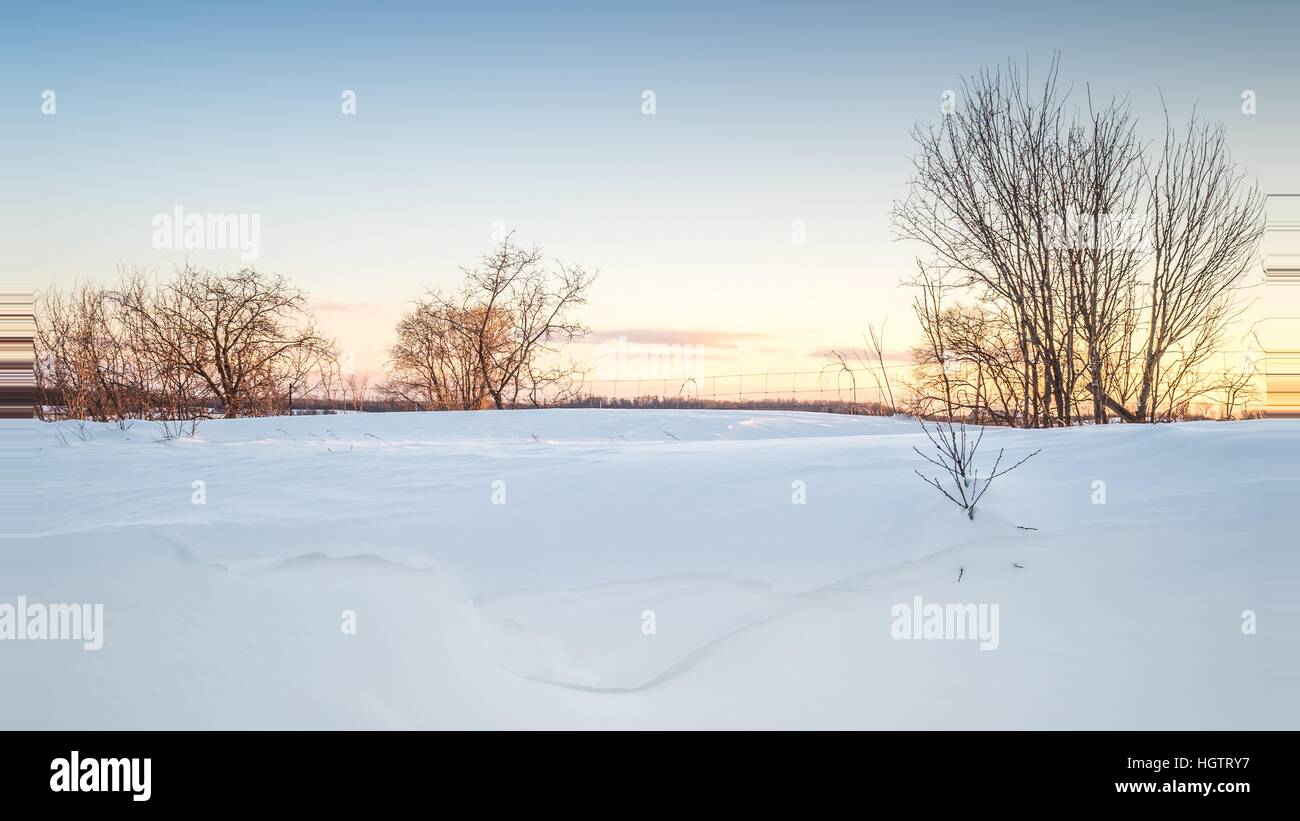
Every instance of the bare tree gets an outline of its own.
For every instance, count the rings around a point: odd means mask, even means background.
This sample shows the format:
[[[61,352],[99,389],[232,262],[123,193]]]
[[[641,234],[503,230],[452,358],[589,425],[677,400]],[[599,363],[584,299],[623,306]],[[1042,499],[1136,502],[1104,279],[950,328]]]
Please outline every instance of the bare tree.
[[[35,376],[41,400],[37,402],[37,411],[44,418],[75,418],[118,422],[145,414],[150,403],[156,375],[151,363],[137,355],[122,320],[121,313],[110,292],[96,284],[73,285],[66,293],[53,286],[37,295],[35,309]]]
[[[1230,420],[1235,418],[1239,411],[1245,413],[1248,405],[1258,399],[1258,393],[1255,387],[1258,373],[1254,366],[1252,365],[1236,370],[1227,367],[1216,373],[1201,391],[1201,395],[1219,400],[1221,407],[1221,418]]]
[[[351,409],[360,412],[365,408],[370,379],[369,375],[353,371],[343,376],[344,397]]]
[[[572,316],[572,310],[586,303],[587,292],[595,277],[583,268],[556,263],[554,267],[544,267],[540,246],[524,249],[514,244],[512,236],[507,236],[494,253],[485,256],[477,267],[465,269],[467,282],[461,298],[464,305],[481,304],[485,309],[475,323],[466,329],[472,331],[481,374],[490,396],[498,409],[515,402],[521,391],[535,391],[540,387],[533,381],[540,358],[555,352],[554,343],[573,341],[589,331]],[[510,331],[505,344],[496,345],[489,326],[498,311],[508,317]],[[549,372],[542,375],[554,380],[555,374]]]
[[[499,409],[525,403],[536,405],[572,394],[581,374],[576,366],[565,366],[553,361],[559,344],[580,338],[588,331],[572,314],[585,300],[595,275],[578,266],[545,264],[540,247],[522,248],[509,236],[474,266],[462,269],[465,283],[452,295],[433,291],[398,322],[398,341],[392,349],[390,388],[394,394],[425,407],[477,408],[486,403]]]
[[[390,349],[389,377],[385,387],[388,394],[426,410],[477,410],[490,405],[488,382],[483,378],[479,355],[480,346],[497,351],[508,344],[508,316],[501,310],[484,323],[478,320],[488,312],[486,306],[462,307],[439,292],[431,292],[427,299],[419,300],[398,322],[396,340]]]
[[[899,236],[924,242],[934,254],[934,266],[957,287],[969,289],[1011,318],[1023,364],[1020,417],[1026,425],[1070,418],[1059,347],[1060,317],[1059,268],[1053,264],[1057,251],[1052,240],[1062,228],[1052,172],[1064,128],[1064,98],[1057,85],[1058,67],[1054,60],[1036,93],[1014,68],[1007,74],[986,70],[962,84],[964,101],[937,126],[917,127],[913,135],[917,148],[910,197],[895,206],[893,220]]]
[[[1198,391],[1198,367],[1221,343],[1223,331],[1237,314],[1236,293],[1261,234],[1263,199],[1231,161],[1221,128],[1205,126],[1194,117],[1185,134],[1176,135],[1167,123],[1163,151],[1153,163],[1136,135],[1136,121],[1125,99],[1096,105],[1089,94],[1084,108],[1067,115],[1070,92],[1059,87],[1059,63],[1054,59],[1041,83],[1031,87],[1028,71],[984,71],[962,84],[963,102],[938,125],[915,128],[916,153],[910,196],[893,208],[898,236],[922,242],[931,252],[930,266],[943,286],[967,293],[978,307],[945,312],[918,311],[921,321],[945,323],[959,349],[958,361],[975,366],[973,384],[998,391],[996,397],[981,395],[971,404],[988,408],[1014,397],[1021,407],[1007,418],[1028,426],[1072,424],[1086,415],[1100,424],[1110,412],[1132,422],[1171,417]],[[1011,364],[1020,386],[1010,389],[999,371]],[[996,334],[987,340],[961,337],[982,327]],[[1005,356],[1004,332],[1014,337],[1014,356]]]
[[[1159,402],[1162,363],[1176,346],[1185,345],[1184,367],[1193,368],[1213,353],[1229,323],[1239,314],[1234,305],[1237,290],[1262,237],[1264,198],[1256,187],[1246,185],[1244,177],[1230,157],[1222,127],[1205,124],[1193,117],[1181,140],[1167,121],[1163,155],[1149,178],[1149,217],[1153,259],[1146,311],[1145,341],[1141,350],[1141,381],[1134,414],[1138,420],[1149,418]]]
[[[936,352],[931,345],[924,343],[913,347],[912,393],[922,403],[919,410],[923,415],[937,400],[949,401],[955,409],[969,414],[975,419],[1006,425],[1019,425],[1023,405],[1021,393],[1023,371],[1017,337],[1013,328],[1008,328],[1002,315],[981,306],[957,305],[943,308],[921,320],[935,328],[945,341],[945,350]],[[924,310],[926,302],[918,299],[918,308]]]
[[[130,336],[142,356],[153,362],[164,381],[195,378],[227,416],[262,415],[290,412],[294,396],[302,397],[318,386],[335,355],[334,345],[317,331],[304,294],[282,277],[247,269],[224,274],[187,266],[168,282],[154,283],[138,272],[127,272],[115,297],[123,312]]]
[[[1066,395],[1075,396],[1083,374],[1094,423],[1106,422],[1104,387],[1116,346],[1128,346],[1128,339],[1122,335],[1143,261],[1143,224],[1140,202],[1144,156],[1135,132],[1135,120],[1126,103],[1113,100],[1105,106],[1095,107],[1090,95],[1086,111],[1075,117],[1049,173],[1055,174],[1055,206],[1064,221],[1056,256],[1066,325],[1062,333]]]

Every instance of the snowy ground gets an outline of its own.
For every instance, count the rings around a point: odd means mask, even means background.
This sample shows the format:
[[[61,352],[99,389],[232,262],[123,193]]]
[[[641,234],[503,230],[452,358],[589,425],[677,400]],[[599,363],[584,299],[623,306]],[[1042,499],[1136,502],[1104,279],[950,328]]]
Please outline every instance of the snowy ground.
[[[1300,535],[1300,420],[988,432],[983,455],[1042,453],[994,485],[973,522],[914,475],[919,428],[907,420],[774,412],[551,410],[543,411],[325,416],[205,422],[195,439],[161,443],[157,427],[0,422],[0,447],[7,456],[0,528],[0,601],[103,603],[104,647],[93,652],[72,641],[0,641],[0,728],[301,728],[422,727],[1216,728],[1300,726],[1295,586]],[[926,602],[998,604],[998,649],[981,651],[978,640],[894,640],[892,608],[918,595]],[[1243,634],[1244,610],[1256,611],[1257,635]]]

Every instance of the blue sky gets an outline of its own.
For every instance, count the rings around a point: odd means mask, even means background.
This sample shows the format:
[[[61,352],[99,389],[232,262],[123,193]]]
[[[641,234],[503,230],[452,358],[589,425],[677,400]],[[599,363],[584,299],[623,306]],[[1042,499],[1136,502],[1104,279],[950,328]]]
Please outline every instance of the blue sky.
[[[1063,79],[1101,94],[1129,93],[1151,137],[1157,136],[1160,92],[1180,119],[1197,103],[1205,117],[1225,122],[1235,154],[1268,191],[1300,191],[1299,4],[1118,3],[1042,4],[495,3],[487,4],[155,4],[59,6],[35,4],[8,12],[0,27],[0,224],[0,280],[43,284],[112,276],[118,261],[170,270],[185,254],[152,248],[150,218],[182,204],[188,211],[261,214],[263,248],[257,266],[284,273],[312,292],[321,319],[364,366],[378,366],[396,313],[425,287],[453,284],[458,270],[490,247],[493,222],[503,222],[556,256],[602,270],[585,318],[595,329],[687,334],[712,348],[715,371],[780,370],[817,349],[858,343],[866,320],[888,316],[905,346],[909,292],[897,287],[917,249],[891,241],[888,207],[906,191],[911,125],[937,118],[941,94],[964,75],[1011,58],[1042,67],[1060,50]],[[240,264],[235,252],[203,252],[190,258],[222,268]],[[357,92],[357,116],[339,113],[344,89]],[[41,92],[57,93],[57,113],[41,115]],[[1240,94],[1256,91],[1257,114],[1242,115]],[[656,94],[656,114],[640,111],[645,88]],[[791,243],[793,222],[806,225],[807,243]]]

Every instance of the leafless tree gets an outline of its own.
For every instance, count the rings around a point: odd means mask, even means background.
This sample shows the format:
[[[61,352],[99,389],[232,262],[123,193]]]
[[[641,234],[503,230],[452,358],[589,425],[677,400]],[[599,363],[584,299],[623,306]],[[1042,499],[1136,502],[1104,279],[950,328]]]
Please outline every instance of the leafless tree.
[[[476,265],[462,269],[464,281],[460,289],[452,293],[431,292],[399,321],[390,364],[392,392],[421,406],[475,408],[488,404],[499,409],[524,403],[536,405],[572,394],[581,377],[578,368],[554,362],[559,344],[580,338],[588,331],[574,316],[574,310],[585,303],[594,275],[583,268],[557,263],[546,265],[540,247],[523,248],[514,243],[512,234]]]
[[[1064,395],[1074,398],[1083,374],[1094,423],[1106,422],[1105,389],[1109,366],[1114,363],[1116,347],[1130,344],[1123,334],[1144,260],[1144,234],[1140,200],[1144,158],[1135,130],[1135,120],[1126,103],[1113,100],[1103,106],[1094,106],[1090,95],[1086,110],[1076,116],[1049,171],[1057,177],[1052,187],[1057,212],[1063,216],[1063,230],[1058,238],[1057,259],[1065,325],[1061,333],[1064,362],[1061,371],[1067,376]]]
[[[369,375],[353,371],[342,377],[344,398],[353,411],[362,411],[365,407],[370,380]]]
[[[1089,93],[1083,108],[1069,112],[1070,91],[1059,87],[1059,63],[1054,59],[1040,84],[1031,84],[1029,72],[985,70],[962,84],[963,101],[937,125],[915,128],[916,153],[910,195],[893,208],[897,235],[923,243],[932,254],[928,264],[944,287],[965,293],[976,303],[945,312],[918,311],[921,321],[946,323],[962,365],[975,365],[974,383],[999,395],[978,397],[972,404],[988,408],[1014,397],[1020,408],[1005,417],[1028,426],[1104,422],[1111,413],[1133,422],[1169,417],[1201,388],[1194,380],[1237,312],[1236,293],[1262,231],[1262,197],[1246,181],[1228,154],[1222,130],[1194,119],[1181,136],[1167,124],[1163,150],[1153,162],[1136,134],[1136,121],[1125,99],[1096,104]],[[1006,386],[1006,366],[1017,368],[1018,388]],[[987,341],[967,335],[982,328],[994,333]],[[1006,356],[1006,333],[1014,340],[1013,356]]]
[[[487,322],[477,321],[488,310],[482,305],[465,308],[438,292],[431,292],[427,299],[419,300],[399,321],[396,329],[397,337],[390,349],[389,377],[385,387],[389,395],[426,410],[477,410],[490,405],[487,380],[483,379],[479,356],[480,345],[496,350],[508,345],[508,316],[501,310]]]
[[[1053,62],[1039,91],[1035,92],[1014,68],[1009,74],[985,70],[963,85],[964,101],[937,126],[917,127],[913,136],[917,147],[910,197],[895,206],[893,220],[900,236],[927,244],[934,256],[933,264],[952,285],[969,290],[1011,318],[1023,364],[1020,417],[1027,423],[1069,418],[1061,358],[1058,354],[1060,315],[1059,268],[1053,264],[1057,251],[1052,241],[1063,225],[1052,170],[1064,128],[1063,96],[1057,86],[1058,69]]]
[[[1251,262],[1263,231],[1264,198],[1257,188],[1249,185],[1231,158],[1221,126],[1211,126],[1193,117],[1181,139],[1167,122],[1162,158],[1149,178],[1149,213],[1152,250],[1152,271],[1146,308],[1145,341],[1141,348],[1141,380],[1134,416],[1139,420],[1148,418],[1158,406],[1162,364],[1171,351],[1183,344],[1185,351],[1181,358],[1186,368],[1193,368],[1214,352],[1230,322],[1240,313],[1235,307],[1236,291]]]
[[[924,416],[934,413],[936,407],[950,418],[958,413],[977,421],[983,420],[1006,425],[1026,424],[1033,426],[1036,421],[1033,417],[1026,423],[1020,418],[1024,405],[1022,401],[1023,371],[1019,336],[1005,314],[980,305],[948,305],[944,297],[950,289],[937,272],[918,264],[918,273],[912,282],[918,292],[913,301],[913,309],[922,330],[922,339],[912,349],[913,369],[910,387],[913,415]],[[1037,413],[1037,405],[1030,404],[1030,414]]]
[[[1229,420],[1237,418],[1239,411],[1244,413],[1247,406],[1258,399],[1256,387],[1258,372],[1252,364],[1239,369],[1225,368],[1214,372],[1204,381],[1199,396],[1217,401],[1221,408],[1220,418]]]
[[[281,276],[245,269],[229,274],[186,266],[169,281],[155,282],[136,270],[125,274],[115,298],[121,307],[132,343],[143,357],[154,363],[163,382],[194,378],[228,416],[261,415],[290,412],[294,396],[302,397],[318,386],[336,355],[333,343],[318,333],[304,294]]]
[[[110,292],[95,284],[83,283],[65,291],[52,286],[36,296],[35,375],[40,399],[36,409],[43,418],[72,418],[117,422],[144,415],[150,403],[155,373],[149,362],[138,355],[127,334],[120,311]]]

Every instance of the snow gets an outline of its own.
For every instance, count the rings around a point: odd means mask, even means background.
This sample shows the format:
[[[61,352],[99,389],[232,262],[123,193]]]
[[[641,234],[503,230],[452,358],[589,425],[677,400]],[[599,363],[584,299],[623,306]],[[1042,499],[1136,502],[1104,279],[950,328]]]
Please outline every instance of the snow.
[[[912,420],[787,412],[588,410],[349,415],[204,421],[195,437],[163,442],[157,426],[0,421],[0,447],[9,455],[0,534],[0,601],[103,603],[104,647],[88,653],[79,641],[0,641],[0,727],[9,728],[694,728],[1209,728],[1300,727],[1293,696],[1300,634],[1290,579],[1298,579],[1300,420],[988,431],[980,461],[1043,452],[993,485],[972,521],[913,474],[924,438]],[[997,649],[982,651],[978,641],[893,639],[891,609],[918,596],[928,602],[997,604],[1000,613]],[[1244,610],[1257,613],[1258,634],[1243,633]]]

